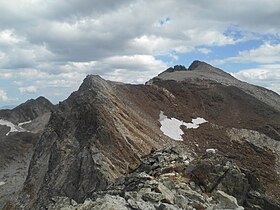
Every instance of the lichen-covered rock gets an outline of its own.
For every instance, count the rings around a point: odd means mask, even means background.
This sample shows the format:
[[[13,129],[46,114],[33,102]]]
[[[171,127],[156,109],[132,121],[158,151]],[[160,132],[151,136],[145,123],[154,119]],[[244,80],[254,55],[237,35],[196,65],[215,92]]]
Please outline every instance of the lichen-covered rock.
[[[280,210],[280,205],[270,199],[266,196],[256,191],[250,191],[248,194],[248,198],[246,201],[246,205],[248,210],[264,209],[271,210]]]
[[[231,195],[235,196],[237,199],[239,204],[242,205],[250,188],[248,180],[245,174],[231,161],[223,156],[219,154],[210,153],[206,153],[205,155],[200,158],[193,161],[188,168],[188,173],[201,188],[202,188],[204,192],[211,193],[218,189],[222,190]]]
[[[208,208],[207,210],[218,209],[229,209],[240,210],[244,210],[244,208],[238,205],[236,198],[225,193],[225,192],[218,190],[215,194],[216,198],[219,202],[218,204],[213,206],[213,207]]]
[[[173,192],[163,184],[161,183],[159,183],[157,187],[157,189],[164,197],[165,202],[169,203],[170,204],[174,204],[174,201],[175,197]]]
[[[86,199],[82,204],[78,204],[74,202],[70,199],[66,197],[57,197],[56,199],[52,199],[52,201],[47,207],[48,210],[110,210],[128,210],[126,201],[122,197],[116,196],[106,195],[102,198],[98,198],[95,202],[90,199]]]

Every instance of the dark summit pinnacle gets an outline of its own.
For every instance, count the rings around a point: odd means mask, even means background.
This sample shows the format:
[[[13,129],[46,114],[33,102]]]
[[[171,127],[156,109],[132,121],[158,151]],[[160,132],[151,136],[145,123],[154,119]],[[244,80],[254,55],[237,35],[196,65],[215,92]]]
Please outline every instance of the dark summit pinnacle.
[[[193,61],[191,65],[187,69],[185,66],[181,65],[175,65],[174,67],[170,67],[163,72],[166,72],[170,73],[173,72],[184,71],[201,70],[212,70],[216,68],[214,67],[209,64],[208,63],[197,60],[196,60],[194,61]]]
[[[199,61],[200,60],[195,60],[195,62],[194,60],[190,66],[189,66],[188,70],[192,71],[193,70],[204,68],[214,68],[214,67],[205,62]]]
[[[174,67],[170,67],[166,70],[163,72],[168,72],[183,71],[187,71],[187,68],[185,66],[181,65],[175,65]]]

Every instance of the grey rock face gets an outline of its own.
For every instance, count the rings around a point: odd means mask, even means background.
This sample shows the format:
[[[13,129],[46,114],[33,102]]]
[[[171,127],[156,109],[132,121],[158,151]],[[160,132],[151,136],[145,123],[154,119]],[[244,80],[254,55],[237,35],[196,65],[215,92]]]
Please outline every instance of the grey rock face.
[[[214,209],[231,209],[240,210],[244,210],[244,208],[238,205],[237,201],[235,197],[229,195],[222,191],[217,191],[216,194],[216,196],[219,201],[219,203],[215,206],[211,208]],[[212,209],[210,208],[208,208],[208,210]]]
[[[189,172],[188,173],[192,176],[196,183],[200,185],[205,192],[209,192],[211,193],[217,189],[223,190],[225,192],[236,197],[239,204],[243,205],[250,187],[250,185],[246,176],[239,168],[228,159],[222,156],[215,154],[207,153],[206,155],[199,159],[193,161],[188,168]]]

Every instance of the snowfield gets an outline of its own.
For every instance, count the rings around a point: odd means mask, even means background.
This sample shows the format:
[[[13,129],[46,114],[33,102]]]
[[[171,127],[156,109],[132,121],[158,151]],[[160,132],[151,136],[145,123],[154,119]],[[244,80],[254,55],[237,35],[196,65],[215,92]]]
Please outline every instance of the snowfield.
[[[187,123],[183,121],[181,121],[175,118],[171,118],[171,119],[164,115],[162,111],[160,111],[159,120],[161,126],[160,128],[163,133],[167,136],[175,140],[179,141],[183,141],[182,134],[184,134],[184,133],[181,128],[182,125],[187,127],[189,129],[193,128],[194,129],[198,128],[200,124],[202,124],[208,122],[204,118],[198,117],[194,119],[193,118],[191,123]]]
[[[6,183],[1,181],[0,183],[0,187],[1,186],[5,184]]]
[[[7,133],[6,134],[7,137],[10,133],[15,132],[28,132],[28,131],[21,127],[19,123],[19,126],[16,125],[11,122],[10,122],[6,120],[0,119],[0,125],[4,125],[5,126],[10,127],[10,131]]]

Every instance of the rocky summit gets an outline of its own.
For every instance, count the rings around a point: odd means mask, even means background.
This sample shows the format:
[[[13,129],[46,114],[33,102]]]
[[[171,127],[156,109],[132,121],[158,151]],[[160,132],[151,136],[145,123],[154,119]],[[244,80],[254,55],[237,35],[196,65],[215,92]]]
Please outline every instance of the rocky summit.
[[[269,90],[240,81],[222,70],[200,61],[194,61],[189,68],[179,65],[169,68],[143,85],[124,84],[105,80],[98,76],[90,75],[85,78],[79,89],[71,94],[67,99],[51,109],[50,116],[41,127],[42,135],[36,140],[34,151],[24,183],[10,201],[5,200],[4,209],[206,209],[279,209],[280,197],[280,96]],[[5,189],[8,184],[3,184],[0,189]],[[9,132],[6,125],[3,132]],[[19,123],[9,118],[11,123]]]

